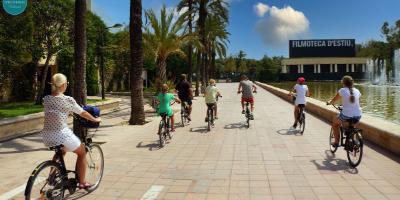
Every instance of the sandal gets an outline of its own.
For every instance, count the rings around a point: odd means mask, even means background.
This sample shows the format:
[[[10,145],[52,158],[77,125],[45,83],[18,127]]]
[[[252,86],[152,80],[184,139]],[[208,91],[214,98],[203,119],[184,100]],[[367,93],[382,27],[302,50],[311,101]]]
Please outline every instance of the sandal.
[[[89,183],[85,182],[86,183],[79,183],[78,186],[79,189],[87,189],[93,186]]]

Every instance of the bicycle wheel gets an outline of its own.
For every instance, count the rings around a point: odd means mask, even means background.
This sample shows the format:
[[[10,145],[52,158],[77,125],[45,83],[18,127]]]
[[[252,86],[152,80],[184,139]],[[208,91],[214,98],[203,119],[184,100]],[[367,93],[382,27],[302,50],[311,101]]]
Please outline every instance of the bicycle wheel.
[[[186,126],[185,125],[185,118],[184,113],[181,113],[181,119],[182,127]]]
[[[212,112],[209,108],[207,114],[208,121],[207,119],[207,131],[210,131],[211,130],[211,126],[212,122],[211,123],[212,119]]]
[[[168,139],[171,140],[172,139],[172,135],[170,129],[169,130],[169,125],[168,123],[166,127],[165,125],[165,129],[164,140],[166,140],[167,135],[168,137]]]
[[[87,154],[86,158],[87,162],[86,179],[89,183],[93,184],[92,187],[88,188],[87,191],[91,192],[95,190],[99,185],[101,181],[103,176],[104,166],[104,158],[102,150],[99,144],[89,144],[91,145],[87,147]]]
[[[346,137],[347,157],[351,167],[357,167],[360,163],[362,158],[363,152],[363,142],[362,137],[360,132],[354,132],[347,137]]]
[[[45,161],[38,166],[32,173],[30,177],[26,186],[25,193],[25,200],[38,199],[49,199],[60,200],[64,198],[64,192],[66,188],[64,187],[63,176],[61,172],[61,168],[59,164],[53,161]]]
[[[304,112],[301,113],[300,122],[300,126],[301,134],[303,134],[305,129],[305,116]]]
[[[333,129],[331,128],[329,139],[329,142],[330,150],[333,154],[334,153],[337,151],[338,147],[332,145],[332,144],[335,140],[333,132]]]
[[[164,128],[165,127],[163,122],[160,122],[159,127],[158,136],[159,134],[159,145],[161,148],[165,145],[164,132],[165,131]]]

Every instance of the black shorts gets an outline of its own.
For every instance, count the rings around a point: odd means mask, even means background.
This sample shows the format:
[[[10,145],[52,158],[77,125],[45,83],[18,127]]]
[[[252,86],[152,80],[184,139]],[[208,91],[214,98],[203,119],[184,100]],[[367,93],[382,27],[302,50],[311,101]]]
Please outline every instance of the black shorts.
[[[186,102],[187,104],[191,106],[192,104],[192,100],[189,98],[180,98],[181,102]]]

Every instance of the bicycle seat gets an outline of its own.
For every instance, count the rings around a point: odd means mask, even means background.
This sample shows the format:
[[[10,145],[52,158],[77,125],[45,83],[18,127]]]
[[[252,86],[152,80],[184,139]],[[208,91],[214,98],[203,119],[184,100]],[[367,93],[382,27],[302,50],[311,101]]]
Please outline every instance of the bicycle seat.
[[[211,108],[215,106],[215,104],[211,103],[213,104],[207,104],[208,108]]]
[[[163,117],[167,117],[168,116],[167,113],[160,113],[160,116]]]
[[[59,151],[64,147],[61,143],[61,145],[53,146],[49,147],[50,150],[55,151]]]

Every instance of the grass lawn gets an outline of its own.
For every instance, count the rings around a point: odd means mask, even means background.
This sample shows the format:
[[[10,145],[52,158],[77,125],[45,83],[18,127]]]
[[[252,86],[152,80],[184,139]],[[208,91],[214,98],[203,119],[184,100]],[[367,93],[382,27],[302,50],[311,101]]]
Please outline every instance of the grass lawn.
[[[41,112],[43,111],[43,106],[41,105],[35,105],[33,101],[26,101],[22,102],[0,103],[0,119],[9,118],[24,115]],[[101,100],[103,99],[88,99],[86,103],[90,104],[103,101]]]

